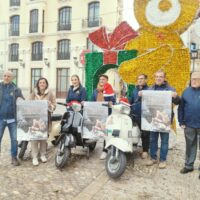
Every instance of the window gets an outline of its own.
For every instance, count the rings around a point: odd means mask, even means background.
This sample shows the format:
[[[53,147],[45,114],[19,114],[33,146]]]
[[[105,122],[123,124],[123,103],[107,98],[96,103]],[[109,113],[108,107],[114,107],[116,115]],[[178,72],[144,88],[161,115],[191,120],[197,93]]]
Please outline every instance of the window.
[[[16,85],[18,85],[18,69],[10,69],[10,72],[11,70],[13,74],[13,78],[12,82]]]
[[[10,6],[20,6],[20,0],[10,0]]]
[[[58,42],[57,59],[60,60],[66,60],[70,59],[70,40],[66,39],[62,40],[59,40]]]
[[[30,23],[29,32],[32,33],[38,32],[38,9],[33,9],[35,10],[31,10],[30,13]]]
[[[10,18],[10,35],[13,36],[19,36],[19,32],[20,20],[20,16],[19,15],[15,15],[11,17]]]
[[[94,27],[99,26],[99,2],[93,2],[89,4],[88,7],[88,27]]]
[[[98,51],[98,47],[92,43],[89,39],[88,37],[87,40],[87,49],[93,52],[96,51]]]
[[[57,70],[57,80],[56,95],[57,98],[66,98],[66,93],[70,85],[70,80],[69,82],[70,78],[69,69],[65,68],[60,68],[58,69]]]
[[[64,7],[60,9],[59,10],[59,19],[58,28],[59,32],[61,30],[71,30],[71,9],[72,11],[71,7]]]
[[[11,44],[10,43],[9,50],[9,61],[14,62],[18,61],[19,57],[19,44],[15,43]]]
[[[38,68],[32,68],[31,71],[31,91],[34,89],[38,80],[42,75],[42,69]]]
[[[32,61],[38,61],[43,59],[43,42],[36,42],[32,43]]]

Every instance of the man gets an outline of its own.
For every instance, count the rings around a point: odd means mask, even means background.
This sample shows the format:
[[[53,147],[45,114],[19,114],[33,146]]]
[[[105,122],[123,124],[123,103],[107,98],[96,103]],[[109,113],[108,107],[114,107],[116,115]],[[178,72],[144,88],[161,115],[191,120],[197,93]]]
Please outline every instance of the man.
[[[110,106],[116,102],[116,98],[113,90],[111,85],[108,82],[108,76],[104,74],[103,74],[99,76],[99,81],[97,87],[93,92],[92,99],[92,101],[104,101],[108,102]],[[101,160],[104,160],[106,158],[107,154],[107,152],[105,148],[105,139],[104,142],[103,151],[100,157]],[[108,114],[110,115],[112,111],[112,108],[108,108]]]
[[[157,156],[158,144],[158,140],[160,134],[161,139],[160,156],[159,168],[162,169],[166,168],[166,163],[168,151],[169,141],[169,133],[167,132],[151,132],[150,135],[150,154],[151,158],[149,162],[148,161],[147,166],[150,166],[154,164],[158,163]],[[176,92],[175,93],[175,89],[168,85],[167,81],[166,80],[166,75],[164,71],[160,70],[155,73],[155,83],[150,89],[150,90],[161,91],[172,91],[172,103],[178,105],[180,101],[180,99]],[[172,115],[172,120],[173,118],[173,113]]]
[[[147,90],[148,89],[147,82],[147,75],[143,74],[140,74],[137,78],[137,85],[133,91],[132,97],[130,99],[130,101],[129,101],[132,106],[131,107],[131,111],[135,120],[141,131],[141,135],[142,143],[143,152],[141,157],[144,159],[145,159],[148,157],[149,145],[149,141],[150,133],[149,131],[145,131],[141,130],[141,99],[138,95],[139,92],[143,90]]]
[[[3,82],[0,83],[0,145],[4,132],[4,131],[7,126],[10,134],[11,144],[11,149],[12,163],[14,166],[18,166],[20,164],[17,158],[17,151],[18,147],[17,140],[17,132],[16,113],[16,101],[18,97],[23,98],[23,96],[20,89],[16,87],[16,86],[13,82],[12,84],[13,76],[13,75],[11,71],[6,71],[3,76]]]
[[[186,145],[186,151],[185,164],[184,168],[180,171],[181,174],[185,174],[194,170],[193,166],[196,158],[197,151],[197,147],[198,135],[200,135],[200,72],[193,72],[191,76],[191,86],[185,89],[182,95],[181,102],[181,103],[178,109],[178,120],[180,125],[184,130]]]

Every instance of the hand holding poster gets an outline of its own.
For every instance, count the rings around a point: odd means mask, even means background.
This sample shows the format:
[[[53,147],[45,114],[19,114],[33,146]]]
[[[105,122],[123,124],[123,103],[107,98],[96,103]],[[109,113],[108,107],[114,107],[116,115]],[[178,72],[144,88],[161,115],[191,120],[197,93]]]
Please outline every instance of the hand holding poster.
[[[171,91],[154,91],[148,90],[150,91],[142,91],[142,117],[141,121],[142,125],[142,130],[152,131],[159,132],[169,132],[170,130],[171,123],[172,107],[172,95]]]
[[[17,140],[21,141],[23,140],[27,141],[34,140],[43,140],[47,139],[48,127],[48,101],[44,100],[23,100],[17,102]]]

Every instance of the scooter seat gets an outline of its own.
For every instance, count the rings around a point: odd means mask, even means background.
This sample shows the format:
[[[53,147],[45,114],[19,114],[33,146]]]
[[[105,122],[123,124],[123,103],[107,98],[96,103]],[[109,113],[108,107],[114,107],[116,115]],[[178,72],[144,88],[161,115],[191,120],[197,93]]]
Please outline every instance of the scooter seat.
[[[60,121],[62,119],[62,115],[60,114],[52,114],[51,117],[51,121]]]

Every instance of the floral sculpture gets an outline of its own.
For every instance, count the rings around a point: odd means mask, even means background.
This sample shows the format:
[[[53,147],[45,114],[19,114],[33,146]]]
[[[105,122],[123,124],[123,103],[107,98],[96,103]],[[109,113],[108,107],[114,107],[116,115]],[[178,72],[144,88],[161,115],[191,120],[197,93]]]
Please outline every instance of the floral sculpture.
[[[134,3],[135,15],[140,25],[137,37],[129,41],[126,45],[125,50],[130,50],[135,49],[139,52],[137,57],[122,63],[119,68],[119,73],[124,81],[130,84],[135,84],[137,75],[141,73],[147,74],[149,78],[149,84],[152,84],[154,80],[154,74],[157,70],[162,69],[167,73],[167,79],[172,86],[176,88],[179,94],[180,94],[186,86],[190,73],[190,57],[189,50],[184,45],[180,37],[181,34],[189,27],[196,15],[199,4],[199,0],[135,0]]]

